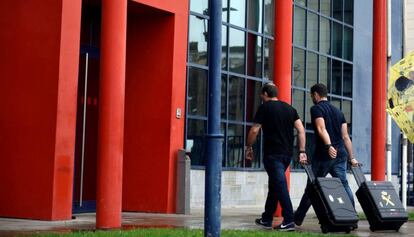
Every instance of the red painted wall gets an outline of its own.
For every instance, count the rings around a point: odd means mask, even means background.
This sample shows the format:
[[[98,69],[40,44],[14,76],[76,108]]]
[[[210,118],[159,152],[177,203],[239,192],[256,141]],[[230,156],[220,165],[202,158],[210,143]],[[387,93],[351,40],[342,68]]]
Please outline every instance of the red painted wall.
[[[126,85],[125,119],[123,195],[123,209],[129,211],[139,211],[173,213],[175,209],[175,168],[177,150],[183,147],[184,125],[184,116],[180,119],[175,118],[176,108],[180,108],[184,114],[185,98],[185,72],[187,36],[188,2],[183,0],[175,4],[174,9],[171,8],[172,4],[167,2],[164,9],[171,12],[162,11],[161,1],[154,1],[157,9],[137,3],[130,3],[128,13]]]
[[[10,0],[0,2],[0,18],[2,54],[0,58],[1,84],[2,99],[0,103],[0,148],[1,152],[0,165],[0,216],[53,220],[71,218],[73,166],[73,157],[75,133],[77,78],[78,62],[81,0]]]

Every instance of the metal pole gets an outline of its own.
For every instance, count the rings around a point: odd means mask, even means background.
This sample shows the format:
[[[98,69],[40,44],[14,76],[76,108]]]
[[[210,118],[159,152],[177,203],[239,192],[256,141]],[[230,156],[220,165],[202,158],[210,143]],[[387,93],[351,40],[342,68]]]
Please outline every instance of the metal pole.
[[[221,85],[221,35],[222,13],[222,4],[221,0],[209,0],[209,14],[210,18],[209,25],[209,33],[208,37],[209,41],[209,67],[208,90],[209,94],[208,107],[208,114],[207,143],[206,171],[205,176],[205,216],[204,237],[220,237],[221,221],[221,188],[222,148],[223,134],[220,133]]]
[[[86,53],[85,72],[84,94],[83,117],[82,138],[81,161],[80,182],[80,189],[79,206],[82,207],[83,201],[83,189],[84,169],[84,163],[85,147],[86,133],[86,129],[87,101],[87,95],[88,75],[88,53]]]
[[[387,128],[386,141],[386,151],[387,173],[387,179],[388,181],[392,181],[392,133],[391,118],[389,114],[387,112],[386,119]],[[391,63],[392,52],[391,37],[391,0],[387,0],[387,73],[387,81],[389,82],[390,71]]]
[[[408,207],[407,206],[407,138],[405,134],[403,134],[402,143],[402,179],[401,186],[402,184],[401,190],[402,194],[401,197],[404,208]]]

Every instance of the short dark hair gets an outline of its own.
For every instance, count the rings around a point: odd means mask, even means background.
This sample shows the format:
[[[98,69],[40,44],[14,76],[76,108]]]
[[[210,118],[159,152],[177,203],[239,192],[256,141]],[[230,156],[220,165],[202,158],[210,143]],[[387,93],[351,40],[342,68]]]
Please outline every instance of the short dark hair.
[[[268,97],[273,98],[273,97],[277,97],[278,95],[278,90],[275,84],[271,83],[266,83],[262,88],[262,93],[263,95],[266,91]]]
[[[313,85],[310,90],[312,95],[314,92],[315,94],[315,92],[319,94],[319,96],[323,97],[327,97],[328,93],[327,87],[323,84],[322,83],[318,83],[318,84]]]

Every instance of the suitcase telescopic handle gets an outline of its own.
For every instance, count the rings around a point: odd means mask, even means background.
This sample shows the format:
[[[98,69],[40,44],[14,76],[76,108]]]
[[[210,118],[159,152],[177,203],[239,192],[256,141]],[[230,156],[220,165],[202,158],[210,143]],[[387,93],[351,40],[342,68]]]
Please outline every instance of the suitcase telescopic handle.
[[[361,168],[362,164],[358,164],[357,166],[351,166],[351,169],[358,186],[361,186],[366,180],[364,173],[363,173]]]
[[[303,164],[302,166],[304,167],[305,171],[306,172],[308,177],[311,182],[314,182],[315,180],[315,176],[312,169],[312,165],[310,164]]]

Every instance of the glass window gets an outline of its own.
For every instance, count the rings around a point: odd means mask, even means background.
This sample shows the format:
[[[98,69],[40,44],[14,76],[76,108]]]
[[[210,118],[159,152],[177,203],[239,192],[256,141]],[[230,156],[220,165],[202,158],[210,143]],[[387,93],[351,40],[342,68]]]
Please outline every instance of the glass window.
[[[221,117],[222,119],[226,119],[227,117],[226,113],[227,109],[226,110],[227,104],[227,76],[226,74],[222,74],[221,81]]]
[[[260,77],[261,77],[262,73],[262,37],[249,33],[247,35],[247,47],[248,45],[247,52],[247,75],[251,76]]]
[[[260,99],[262,83],[258,81],[251,80],[247,80],[247,88],[246,109],[246,121],[251,122],[253,122],[255,113],[256,113],[259,106],[261,102],[261,97]]]
[[[344,26],[344,59],[351,61],[353,60],[353,32],[352,28],[351,28]]]
[[[332,39],[332,55],[341,58],[342,56],[342,25],[338,23],[334,22],[333,21]]]
[[[274,47],[273,40],[266,38],[264,40],[264,77],[271,81],[273,81],[273,74],[274,56]]]
[[[332,3],[332,16],[336,19],[340,21],[344,20],[343,19],[343,8],[342,1],[344,0],[333,0]]]
[[[206,15],[208,15],[208,0],[191,0],[190,3],[190,10],[194,12]]]
[[[341,110],[341,99],[336,97],[331,97],[330,100],[331,104],[337,108]]]
[[[343,71],[343,84],[344,82],[343,91],[343,96],[350,97],[352,97],[353,79],[353,69],[352,71],[353,66],[351,64],[345,63],[344,62]]]
[[[339,95],[343,94],[341,93],[342,81],[342,64],[341,62],[337,60],[333,60],[332,63],[332,84],[331,89],[333,94]]]
[[[206,149],[205,145],[206,121],[202,120],[188,119],[187,124],[187,133],[186,146],[186,150],[190,151],[191,163],[193,165],[203,166],[204,164],[205,157],[204,156],[206,152],[205,149]]]
[[[227,149],[228,152],[226,162],[226,166],[229,167],[243,167],[244,163],[244,146],[243,125],[235,124],[229,124],[228,126],[227,137],[228,148]]]
[[[189,70],[188,82],[189,80],[188,89],[188,95],[187,99],[188,109],[188,113],[192,115],[207,116],[206,110],[207,94],[207,72],[206,70],[190,67]]]
[[[311,118],[310,109],[313,105],[313,101],[310,95],[310,93],[306,93],[306,97],[305,95],[306,101],[306,111],[305,124],[305,128],[310,130],[313,129],[312,125],[311,121],[312,122]]]
[[[265,0],[264,3],[264,32],[265,34],[273,36],[274,34],[274,1],[272,0]]]
[[[306,0],[295,0],[295,2],[298,6],[299,5],[303,7],[306,7]]]
[[[307,31],[307,48],[310,49],[314,50],[318,50],[318,36],[319,28],[318,24],[319,20],[318,19],[318,15],[310,12],[308,12]]]
[[[229,114],[228,116],[230,120],[241,121],[245,120],[244,119],[244,79],[239,77],[231,76],[229,79],[229,110]]]
[[[305,87],[305,51],[301,49],[295,48],[294,49],[294,53],[293,58],[294,56],[293,63],[293,80],[292,84],[299,87]]]
[[[306,24],[306,12],[304,9],[297,7],[295,7],[294,14],[294,44],[305,47],[305,42]]]
[[[243,74],[245,70],[245,33],[242,31],[231,28],[230,27],[229,44],[229,63],[230,71],[238,73]]]
[[[297,110],[298,114],[302,121],[304,120],[304,115],[305,103],[304,98],[305,100],[305,92],[300,90],[294,89],[292,91],[292,106]]]
[[[256,168],[260,168],[261,164],[260,166],[261,147],[261,131],[257,137],[255,144],[251,147],[253,147],[253,160],[251,161],[244,159],[244,167]],[[247,125],[246,128],[246,133],[247,135],[250,130],[251,128],[251,126]],[[245,138],[245,145],[247,142],[247,136]]]
[[[222,20],[223,22],[227,22],[228,21],[227,17],[229,8],[228,10],[228,0],[222,0]],[[191,0],[193,1],[195,0]]]
[[[352,101],[347,100],[343,100],[342,107],[342,112],[344,113],[345,119],[348,125],[348,133],[351,134],[352,126]]]
[[[307,72],[306,76],[307,78],[307,88],[311,88],[313,85],[317,83],[318,75],[318,55],[314,53],[308,52],[307,57],[307,67],[306,65]]]
[[[354,14],[353,8],[354,0],[344,0],[344,22],[349,24],[352,25],[353,25],[353,12]]]
[[[230,24],[231,24],[245,28],[245,22],[246,4],[246,0],[230,0]]]
[[[317,11],[319,10],[319,0],[308,0],[308,8],[312,10]]]
[[[331,16],[331,0],[320,0],[320,8],[321,10],[319,11],[323,14],[327,16]]]
[[[262,31],[262,14],[263,10],[262,1],[254,0],[248,0],[248,29],[261,33]]]
[[[223,25],[222,28],[222,56],[221,54],[222,59],[221,61],[222,69],[225,70],[227,69],[227,27]]]
[[[320,28],[320,52],[325,54],[329,54],[330,52],[331,45],[330,40],[331,29],[330,22],[329,20],[323,17],[321,17]]]
[[[207,29],[208,29],[207,25],[208,23],[206,19],[194,16],[190,16],[189,31],[189,54],[188,61],[194,63],[203,65],[207,65],[207,33],[208,35]]]
[[[324,84],[328,86],[328,82],[330,79],[330,59],[324,56],[320,56],[320,63],[319,67],[320,71],[319,78],[319,82]],[[329,91],[329,86],[328,89]]]

